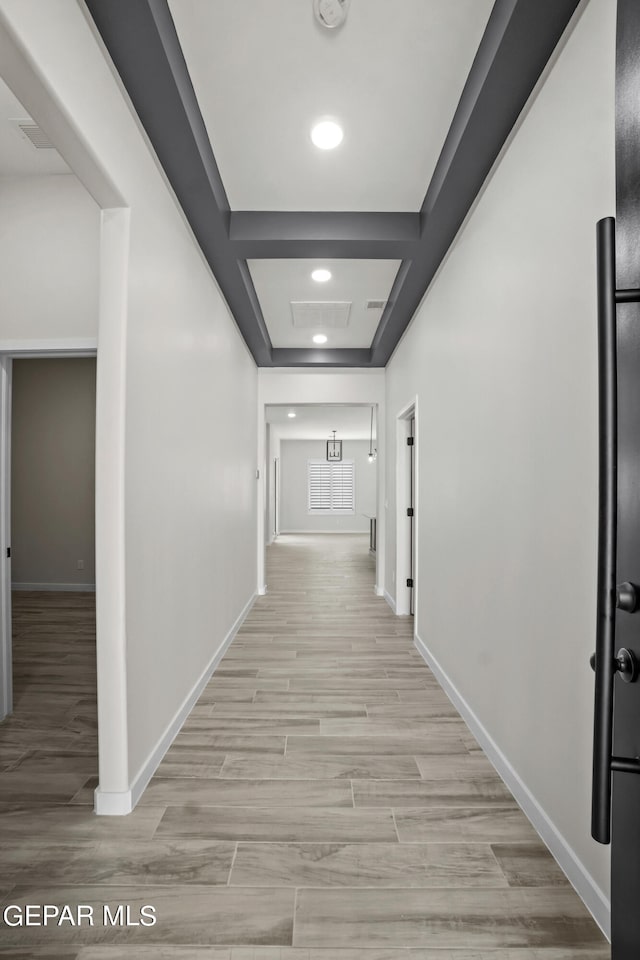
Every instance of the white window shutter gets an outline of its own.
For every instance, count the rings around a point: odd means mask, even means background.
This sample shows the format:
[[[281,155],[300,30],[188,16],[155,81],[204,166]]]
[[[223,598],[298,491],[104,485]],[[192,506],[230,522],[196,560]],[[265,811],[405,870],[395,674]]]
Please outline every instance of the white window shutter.
[[[354,461],[342,461],[338,463],[316,460],[309,460],[308,465],[308,513],[335,514],[353,514],[355,510],[354,473]]]

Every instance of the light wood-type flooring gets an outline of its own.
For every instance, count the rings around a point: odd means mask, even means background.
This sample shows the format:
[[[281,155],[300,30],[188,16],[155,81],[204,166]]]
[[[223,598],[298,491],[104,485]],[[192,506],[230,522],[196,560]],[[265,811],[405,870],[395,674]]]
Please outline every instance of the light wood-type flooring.
[[[93,602],[87,594],[17,594],[14,598],[16,711],[0,729],[0,901],[4,904],[93,905],[94,926],[0,927],[0,958],[67,960],[424,960],[604,960],[610,952],[597,927],[413,647],[411,618],[396,618],[384,600],[375,596],[367,536],[284,536],[268,550],[268,595],[259,598],[134,812],[126,818],[96,817],[91,810],[97,770]],[[156,926],[104,926],[102,905],[130,905],[131,921],[147,903],[156,908]]]

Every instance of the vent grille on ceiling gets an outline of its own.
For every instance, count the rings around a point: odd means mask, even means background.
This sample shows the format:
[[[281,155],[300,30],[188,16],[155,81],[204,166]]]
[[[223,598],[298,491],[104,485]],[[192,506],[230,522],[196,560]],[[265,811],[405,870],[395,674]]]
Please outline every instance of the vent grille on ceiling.
[[[46,134],[36,123],[29,119],[15,121],[19,130],[23,136],[27,138],[35,148],[40,150],[45,149],[56,149]]]
[[[351,305],[351,301],[301,302],[291,301],[292,321],[294,328],[313,328],[317,327],[336,328],[345,328],[348,324]]]
[[[383,309],[386,305],[387,300],[381,300],[371,299],[373,300],[368,300],[366,305],[368,309]]]

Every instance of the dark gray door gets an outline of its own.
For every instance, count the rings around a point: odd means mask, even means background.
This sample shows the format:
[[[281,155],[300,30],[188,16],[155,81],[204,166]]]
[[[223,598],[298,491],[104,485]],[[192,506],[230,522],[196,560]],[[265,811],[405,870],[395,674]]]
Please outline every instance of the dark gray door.
[[[640,586],[636,597],[633,585],[640,585],[640,302],[640,70],[640,0],[618,0],[616,67],[616,219],[599,223],[600,507],[598,627],[596,650],[596,685],[594,759],[593,836],[602,843],[611,842],[612,866],[612,960],[638,960],[640,956],[640,733],[640,683],[634,681],[633,658],[640,659]]]
[[[620,0],[618,7],[616,79],[616,285],[618,289],[640,288],[640,3],[636,0]],[[640,584],[640,303],[618,303],[616,311],[617,331],[618,384],[618,519],[617,581]],[[640,956],[640,775],[628,772],[613,772],[612,849],[612,954],[614,960],[637,960]],[[618,674],[614,684],[614,755],[623,758],[637,758],[640,754],[640,683],[625,683]],[[617,610],[616,647],[627,648],[640,658],[640,615]]]

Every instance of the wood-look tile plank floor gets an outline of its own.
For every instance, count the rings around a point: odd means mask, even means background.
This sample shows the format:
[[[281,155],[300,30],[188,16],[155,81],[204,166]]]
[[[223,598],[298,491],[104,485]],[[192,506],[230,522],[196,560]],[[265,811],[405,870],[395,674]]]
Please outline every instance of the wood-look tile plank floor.
[[[122,818],[96,817],[92,811],[97,765],[93,598],[85,594],[16,594],[14,598],[15,716],[0,726],[0,898],[4,904],[94,905],[95,926],[0,927],[0,957],[24,960],[360,960],[603,960],[610,955],[605,940],[412,645],[412,619],[397,618],[373,590],[374,571],[366,536],[284,536],[268,550],[268,595],[259,598],[132,815]],[[112,927],[101,924],[103,905],[130,904],[132,920],[144,904],[156,906],[156,926]]]

